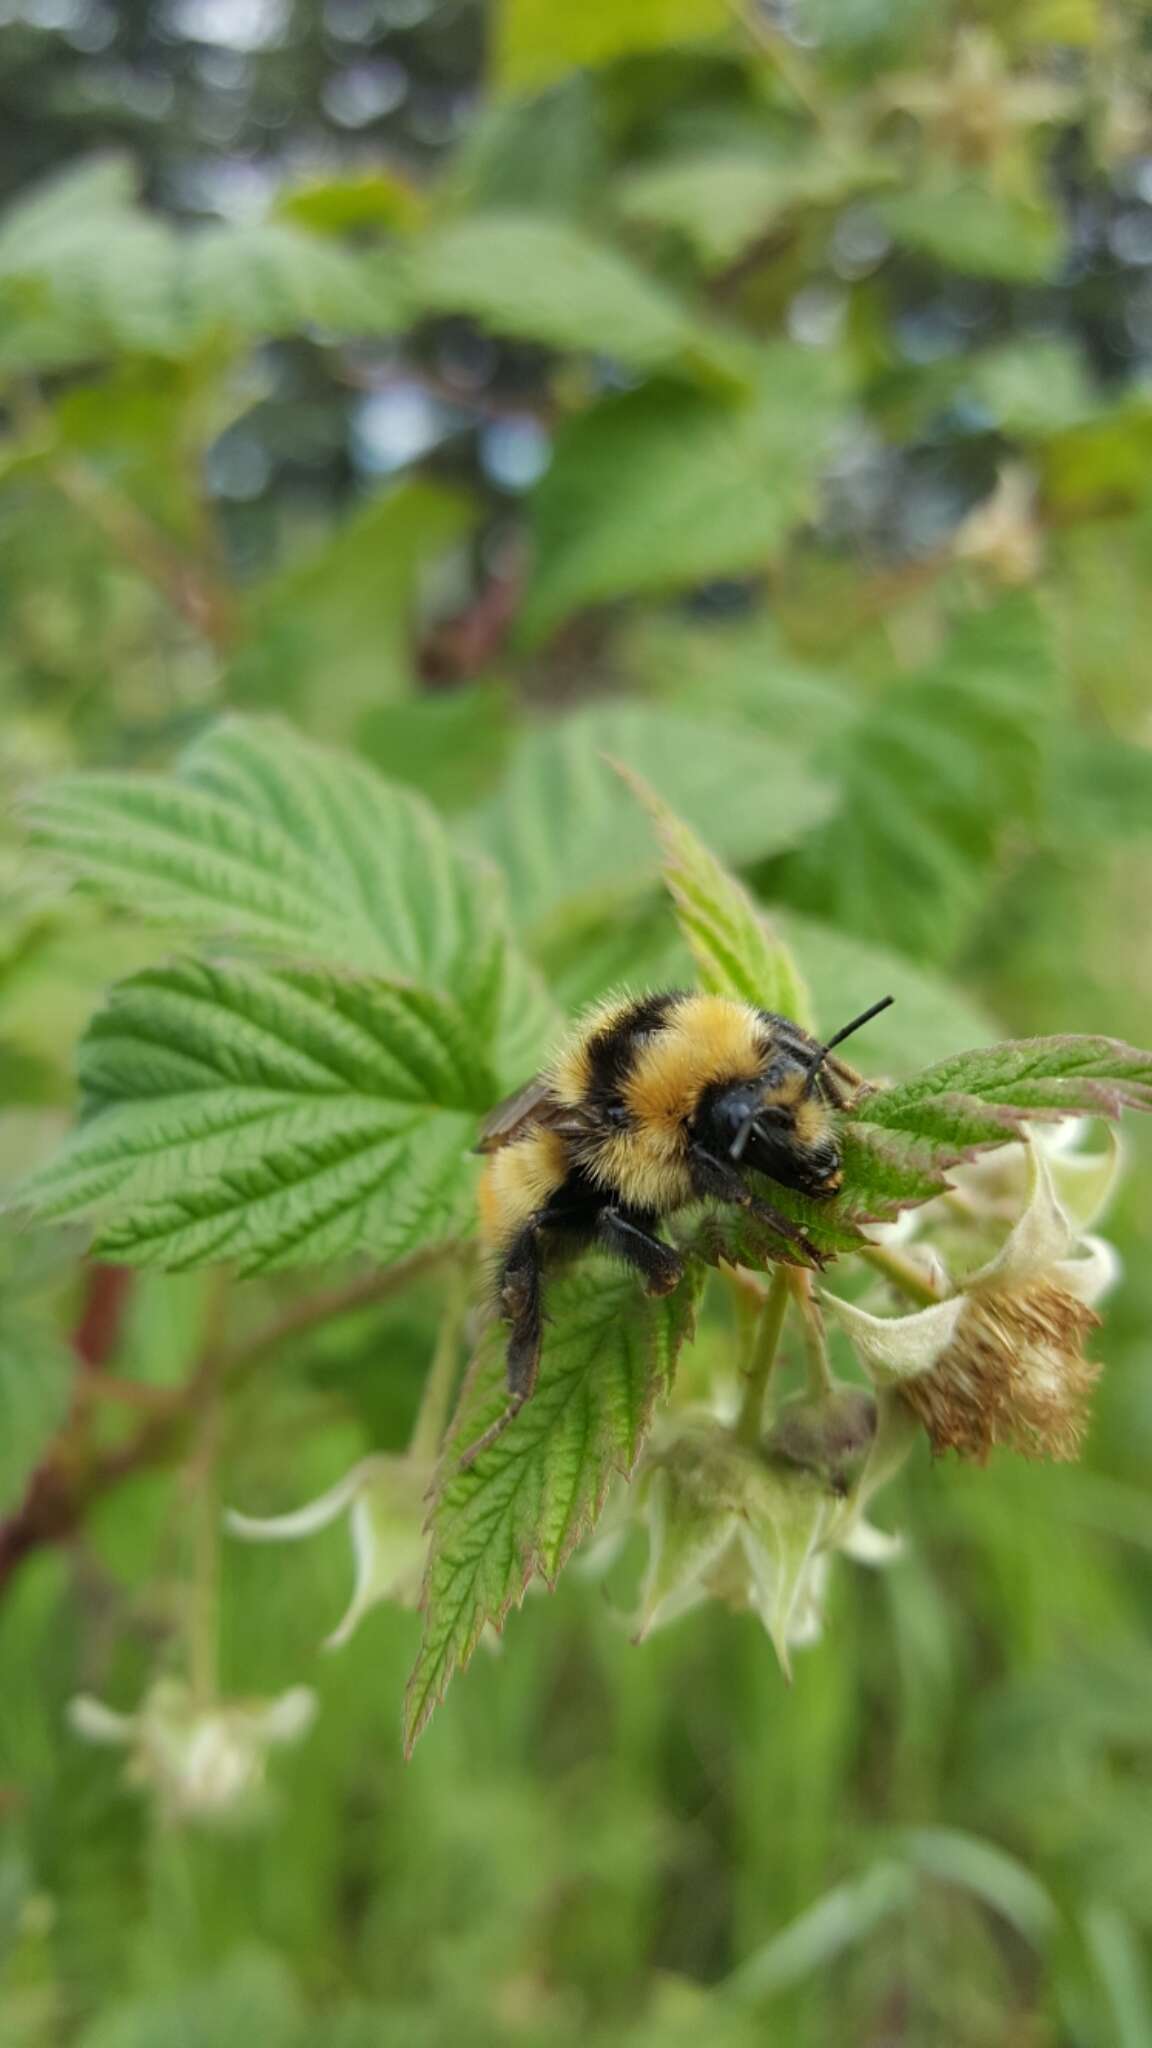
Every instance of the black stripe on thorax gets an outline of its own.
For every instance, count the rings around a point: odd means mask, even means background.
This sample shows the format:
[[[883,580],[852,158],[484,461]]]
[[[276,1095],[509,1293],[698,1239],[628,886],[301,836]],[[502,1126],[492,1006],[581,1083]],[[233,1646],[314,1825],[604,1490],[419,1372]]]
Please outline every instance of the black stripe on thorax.
[[[670,991],[638,998],[616,1018],[592,1035],[586,1047],[588,1066],[588,1090],[593,1102],[605,1109],[619,1105],[622,1088],[635,1063],[639,1041],[665,1026],[672,1011],[686,999],[684,991]]]

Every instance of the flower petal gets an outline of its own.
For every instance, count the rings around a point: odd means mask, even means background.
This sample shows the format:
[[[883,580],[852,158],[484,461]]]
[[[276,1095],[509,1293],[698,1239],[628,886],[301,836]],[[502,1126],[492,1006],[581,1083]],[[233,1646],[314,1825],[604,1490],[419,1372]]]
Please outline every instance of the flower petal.
[[[331,1524],[352,1503],[371,1476],[379,1461],[370,1458],[359,1461],[333,1486],[311,1502],[294,1511],[274,1517],[252,1517],[232,1509],[225,1510],[225,1523],[229,1532],[245,1540],[256,1541],[295,1541]]]
[[[1028,1156],[1028,1193],[1024,1210],[995,1258],[971,1276],[967,1284],[969,1289],[1012,1287],[1034,1279],[1068,1256],[1075,1243],[1075,1231],[1057,1197],[1050,1161],[1029,1134],[1024,1138]]]
[[[1122,1262],[1116,1248],[1099,1236],[1088,1236],[1082,1240],[1085,1255],[1075,1259],[1060,1261],[1052,1269],[1052,1277],[1071,1294],[1091,1307],[1116,1285],[1122,1273]]]
[[[854,1346],[869,1376],[880,1385],[898,1383],[929,1371],[952,1340],[965,1298],[960,1294],[903,1317],[877,1317],[835,1296],[825,1295],[825,1304],[837,1317]]]
[[[138,1723],[136,1716],[119,1713],[91,1695],[81,1694],[72,1698],[67,1705],[67,1718],[72,1729],[84,1739],[93,1743],[112,1746],[126,1746],[135,1739]]]

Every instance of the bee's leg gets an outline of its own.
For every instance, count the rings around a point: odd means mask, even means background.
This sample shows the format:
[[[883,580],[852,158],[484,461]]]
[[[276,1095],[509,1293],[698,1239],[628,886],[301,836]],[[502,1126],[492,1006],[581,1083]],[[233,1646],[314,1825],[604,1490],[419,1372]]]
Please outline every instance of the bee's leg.
[[[467,1467],[502,1434],[535,1389],[542,1345],[543,1316],[541,1293],[542,1255],[540,1216],[532,1216],[512,1241],[504,1257],[497,1288],[497,1303],[501,1317],[510,1326],[506,1358],[508,1402],[500,1417],[460,1456],[460,1467]]]
[[[741,1208],[767,1225],[807,1260],[818,1266],[826,1264],[825,1257],[801,1228],[751,1191],[736,1168],[728,1162],[718,1159],[701,1146],[693,1145],[690,1152],[691,1169],[696,1191],[702,1197],[728,1203]]]
[[[596,1230],[597,1240],[605,1250],[622,1259],[643,1277],[648,1294],[656,1296],[666,1295],[676,1287],[683,1275],[683,1261],[679,1253],[650,1231],[648,1215],[606,1205],[599,1213]]]

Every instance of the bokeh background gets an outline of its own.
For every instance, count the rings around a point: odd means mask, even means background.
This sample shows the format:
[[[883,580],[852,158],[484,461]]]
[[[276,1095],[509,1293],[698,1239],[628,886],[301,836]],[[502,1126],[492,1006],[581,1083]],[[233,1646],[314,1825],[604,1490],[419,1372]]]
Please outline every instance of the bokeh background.
[[[798,946],[828,1026],[892,985],[901,998],[872,1055],[894,1071],[1003,1030],[1151,1033],[1152,23],[1145,8],[1096,0],[582,0],[5,0],[0,7],[0,789],[76,764],[161,767],[225,708],[276,712],[416,787],[507,867],[518,922],[564,1005],[683,971],[643,837],[600,752],[632,759],[748,877]],[[318,1653],[349,1590],[344,1529],[287,1552],[227,1546],[220,1573],[222,1683],[236,1697],[316,1686],[316,1727],[274,1764],[268,1809],[248,1827],[175,1825],[65,1718],[81,1687],[127,1710],[173,1658],[187,1589],[190,1480],[164,1467],[109,1492],[70,1540],[6,1562],[0,1618],[0,2039],[6,2048],[431,2048],[511,2044],[1150,2047],[1152,1894],[1152,1273],[1146,1253],[1152,1157],[1135,1132],[1113,1232],[1128,1266],[1099,1344],[1106,1363],[1088,1455],[1077,1468],[916,1463],[882,1504],[908,1549],[884,1575],[841,1566],[822,1643],[798,1656],[790,1689],[754,1620],[710,1609],[635,1649],[599,1583],[576,1574],[511,1618],[500,1655],[480,1655],[406,1766],[397,1730],[416,1617],[378,1608],[340,1654]],[[229,1421],[221,1495],[273,1509],[307,1499],[368,1449],[403,1444],[435,1333],[431,1282],[284,1348]],[[103,984],[155,954],[157,939],[59,894],[9,821],[0,838],[0,1172],[7,1181],[50,1148],[71,1108],[73,1044]],[[178,1382],[211,1312],[211,1279],[148,1274],[123,1284],[77,1264],[45,1282],[53,1322],[127,1380]],[[238,1289],[241,1324],[307,1281]],[[0,1429],[22,1426],[12,1363],[0,1381]],[[28,1477],[0,1455],[9,1516]]]

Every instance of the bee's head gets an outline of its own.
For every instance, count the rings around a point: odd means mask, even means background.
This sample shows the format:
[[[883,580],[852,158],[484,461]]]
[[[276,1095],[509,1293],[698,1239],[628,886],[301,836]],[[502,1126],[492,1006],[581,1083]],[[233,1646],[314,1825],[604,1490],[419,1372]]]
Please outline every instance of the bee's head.
[[[827,1107],[807,1090],[808,1069],[793,1061],[774,1062],[768,1077],[713,1089],[702,1113],[702,1137],[709,1150],[764,1173],[778,1184],[816,1198],[830,1197],[841,1188],[841,1154]]]
[[[791,1052],[774,1057],[756,1080],[742,1080],[713,1089],[703,1110],[710,1126],[704,1140],[717,1154],[765,1173],[778,1184],[817,1199],[830,1198],[842,1188],[842,1155],[828,1108],[817,1090],[818,1075],[832,1049],[891,1003],[889,996],[855,1019],[822,1045],[816,1044],[808,1059]]]

